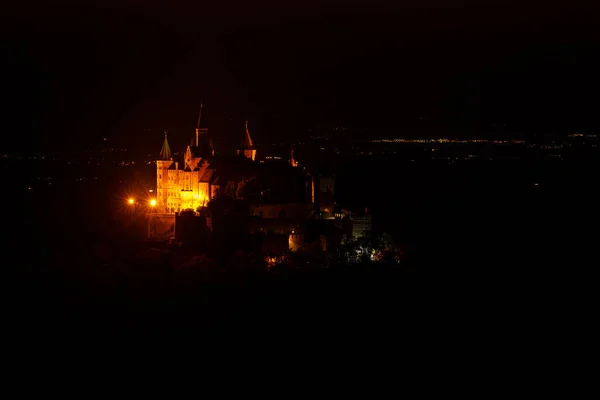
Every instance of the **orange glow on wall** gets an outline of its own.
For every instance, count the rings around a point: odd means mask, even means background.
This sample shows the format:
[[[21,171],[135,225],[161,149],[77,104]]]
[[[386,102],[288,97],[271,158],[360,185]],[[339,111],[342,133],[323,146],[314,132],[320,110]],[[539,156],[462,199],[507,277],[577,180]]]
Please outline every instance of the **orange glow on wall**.
[[[186,210],[191,210],[195,211],[202,207],[206,207],[208,203],[220,187],[212,183],[215,179],[215,169],[211,168],[209,160],[194,156],[192,149],[189,145],[184,156],[184,169],[179,169],[179,163],[171,159],[167,160],[157,160],[156,190],[155,205],[151,205],[157,213],[172,214]]]

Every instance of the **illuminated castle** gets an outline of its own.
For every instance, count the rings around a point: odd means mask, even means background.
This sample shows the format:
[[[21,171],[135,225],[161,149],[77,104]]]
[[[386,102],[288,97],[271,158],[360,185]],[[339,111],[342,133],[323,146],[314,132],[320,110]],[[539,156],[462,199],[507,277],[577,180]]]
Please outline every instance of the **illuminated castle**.
[[[187,210],[196,210],[207,205],[209,201],[217,195],[220,188],[219,180],[215,169],[211,167],[211,160],[215,155],[213,144],[204,120],[203,105],[201,107],[195,133],[195,139],[188,145],[183,157],[183,162],[174,161],[167,139],[166,132],[162,149],[160,153],[161,159],[157,160],[157,188],[156,203],[157,213],[170,214]],[[239,155],[254,161],[256,154],[248,129],[247,120],[245,134],[241,147],[238,151]]]

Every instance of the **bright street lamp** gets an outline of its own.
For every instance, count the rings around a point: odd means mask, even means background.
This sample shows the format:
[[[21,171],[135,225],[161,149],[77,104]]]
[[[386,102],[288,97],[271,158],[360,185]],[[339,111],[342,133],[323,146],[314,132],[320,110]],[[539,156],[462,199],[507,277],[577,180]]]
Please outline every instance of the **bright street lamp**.
[[[133,198],[129,198],[128,201],[129,204],[132,205],[134,204],[135,200]]]
[[[150,202],[150,206],[155,207],[157,203],[156,200],[157,199],[151,199]]]

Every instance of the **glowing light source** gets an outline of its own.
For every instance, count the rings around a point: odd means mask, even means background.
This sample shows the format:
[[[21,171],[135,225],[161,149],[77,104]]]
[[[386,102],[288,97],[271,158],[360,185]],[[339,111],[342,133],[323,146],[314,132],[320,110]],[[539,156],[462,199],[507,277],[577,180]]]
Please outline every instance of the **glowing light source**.
[[[155,207],[157,203],[156,200],[157,199],[151,199],[149,204],[151,205],[149,206]]]
[[[135,200],[133,198],[129,198],[128,201],[129,204],[134,204]]]

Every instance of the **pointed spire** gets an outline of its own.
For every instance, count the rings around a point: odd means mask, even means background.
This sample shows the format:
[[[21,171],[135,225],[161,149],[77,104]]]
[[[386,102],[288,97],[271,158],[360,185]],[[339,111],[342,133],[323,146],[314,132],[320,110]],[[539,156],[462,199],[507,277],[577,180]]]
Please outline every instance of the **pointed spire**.
[[[162,148],[160,152],[160,156],[161,156],[163,160],[171,160],[172,155],[168,142],[167,137],[167,133],[165,130],[165,137],[164,142]]]
[[[201,101],[199,114],[197,124],[197,128],[195,129],[202,129],[204,128],[203,109],[203,101]]]
[[[200,134],[207,134],[208,130],[206,126],[203,109],[203,101],[201,101],[199,114],[197,124],[197,126],[195,130],[195,147],[199,147],[199,142],[200,142],[199,138]]]
[[[289,163],[291,166],[296,167],[297,165],[297,163],[294,157],[294,145],[292,145],[290,152],[290,156]]]
[[[252,139],[251,139],[248,127],[248,120],[246,120],[245,123],[245,132],[244,139],[242,145],[242,149],[245,149],[250,150],[254,148],[253,146]]]
[[[250,135],[248,127],[248,122],[246,119],[245,126],[245,133],[244,138],[241,143],[240,149],[238,149],[237,154],[242,156],[253,161],[255,160],[257,150],[254,147]]]

